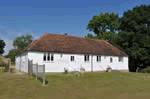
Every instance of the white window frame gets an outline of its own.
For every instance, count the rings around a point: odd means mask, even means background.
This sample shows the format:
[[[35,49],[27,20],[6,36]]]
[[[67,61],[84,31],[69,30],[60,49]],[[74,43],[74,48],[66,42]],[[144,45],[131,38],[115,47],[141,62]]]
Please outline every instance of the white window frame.
[[[101,62],[101,56],[97,56],[97,62]]]
[[[54,60],[54,55],[55,54],[51,53],[47,52],[49,53],[44,53],[43,56],[43,61],[46,62],[53,62]],[[44,61],[44,56],[46,59]],[[53,60],[52,61],[52,59],[53,59]]]
[[[45,62],[47,60],[47,56],[45,52],[43,55],[43,61]]]
[[[73,56],[71,56],[70,59],[71,62],[75,61],[75,57]]]
[[[113,59],[114,58],[110,57],[110,63],[113,63]]]
[[[123,56],[119,56],[118,59],[119,62],[123,62]]]
[[[87,54],[85,55],[84,56],[84,61],[87,62],[89,61],[89,55]]]

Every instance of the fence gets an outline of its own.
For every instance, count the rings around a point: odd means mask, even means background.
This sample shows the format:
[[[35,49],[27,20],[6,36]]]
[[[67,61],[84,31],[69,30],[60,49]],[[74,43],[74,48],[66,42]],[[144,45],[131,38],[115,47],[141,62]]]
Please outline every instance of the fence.
[[[43,80],[43,85],[45,85],[45,65],[43,65],[33,64],[33,61],[31,60],[32,61],[28,60],[28,73],[32,75],[32,76],[35,75],[36,77],[36,81],[38,78],[42,78]]]

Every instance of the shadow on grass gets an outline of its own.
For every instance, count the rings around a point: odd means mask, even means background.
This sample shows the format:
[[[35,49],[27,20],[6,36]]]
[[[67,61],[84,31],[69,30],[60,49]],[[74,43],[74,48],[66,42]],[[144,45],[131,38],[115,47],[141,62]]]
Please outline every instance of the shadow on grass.
[[[37,77],[37,81],[38,79],[43,85],[43,78],[41,77]],[[45,85],[47,85],[48,84],[48,80],[45,79]],[[36,78],[36,75],[32,75],[32,76]]]
[[[43,79],[40,77],[38,77],[38,81],[39,79],[41,83],[43,83]],[[48,83],[48,80],[45,79],[45,85],[49,84]]]

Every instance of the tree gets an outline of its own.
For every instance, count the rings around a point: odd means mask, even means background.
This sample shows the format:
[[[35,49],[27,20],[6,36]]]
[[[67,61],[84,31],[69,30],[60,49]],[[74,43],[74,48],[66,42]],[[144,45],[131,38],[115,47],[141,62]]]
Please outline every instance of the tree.
[[[10,50],[7,57],[9,57],[13,63],[14,61],[15,63],[15,56],[19,54],[21,51],[20,49],[13,49],[11,50]]]
[[[68,33],[64,33],[64,35],[68,35]]]
[[[145,34],[149,34],[150,36],[149,32],[150,34],[150,5],[140,5],[142,6],[137,6],[132,9],[133,10],[129,10],[125,12],[124,11],[123,17],[121,19],[121,23],[120,28],[122,31],[129,32],[136,32],[134,33],[139,32]]]
[[[112,13],[108,14],[110,13],[103,13],[105,14],[101,13],[99,14],[101,15],[97,15],[93,16],[93,17],[89,22],[87,28],[88,30],[93,31],[98,37],[101,33],[101,35],[105,35],[103,34],[108,31],[114,33],[115,33],[115,30],[117,30],[120,24],[119,18],[118,15],[113,12]]]
[[[133,10],[129,10],[126,12],[124,12],[123,17],[121,19],[121,24],[119,30],[120,28],[121,32],[119,32],[118,37],[115,42],[117,46],[129,55],[129,67],[131,71],[135,71],[137,67],[141,67],[144,68],[148,66],[149,66],[150,62],[150,16],[150,5],[140,5],[142,6],[137,6],[132,9]]]
[[[85,38],[98,39],[98,37],[93,35],[94,34],[88,33],[86,37],[85,35]]]
[[[4,53],[5,42],[2,40],[0,40],[0,55]]]
[[[17,37],[13,42],[13,46],[17,49],[14,49],[10,50],[7,56],[7,57],[11,58],[11,61],[14,62],[15,60],[15,56],[21,53],[22,50],[29,45],[32,40],[32,35],[28,35],[27,33],[27,35],[23,35],[19,37]]]
[[[115,34],[118,29],[120,24],[120,20],[118,16],[118,15],[113,12],[112,13],[108,14],[110,13],[100,13],[100,15],[97,15],[93,16],[93,17],[89,22],[87,28],[88,30],[93,31],[96,35],[98,39],[108,40],[108,41],[112,39],[113,34]],[[88,37],[89,33],[88,35],[85,37]]]
[[[24,48],[28,46],[28,44],[32,42],[32,35],[30,35],[26,34],[28,35],[23,35],[19,37],[16,38],[13,42],[13,46],[18,48],[19,49],[23,50]]]

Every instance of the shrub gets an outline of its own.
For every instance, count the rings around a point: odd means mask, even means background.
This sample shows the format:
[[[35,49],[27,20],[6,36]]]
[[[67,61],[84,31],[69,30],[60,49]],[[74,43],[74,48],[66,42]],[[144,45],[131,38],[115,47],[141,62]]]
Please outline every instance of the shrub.
[[[147,67],[141,71],[144,73],[150,73],[150,66]]]

